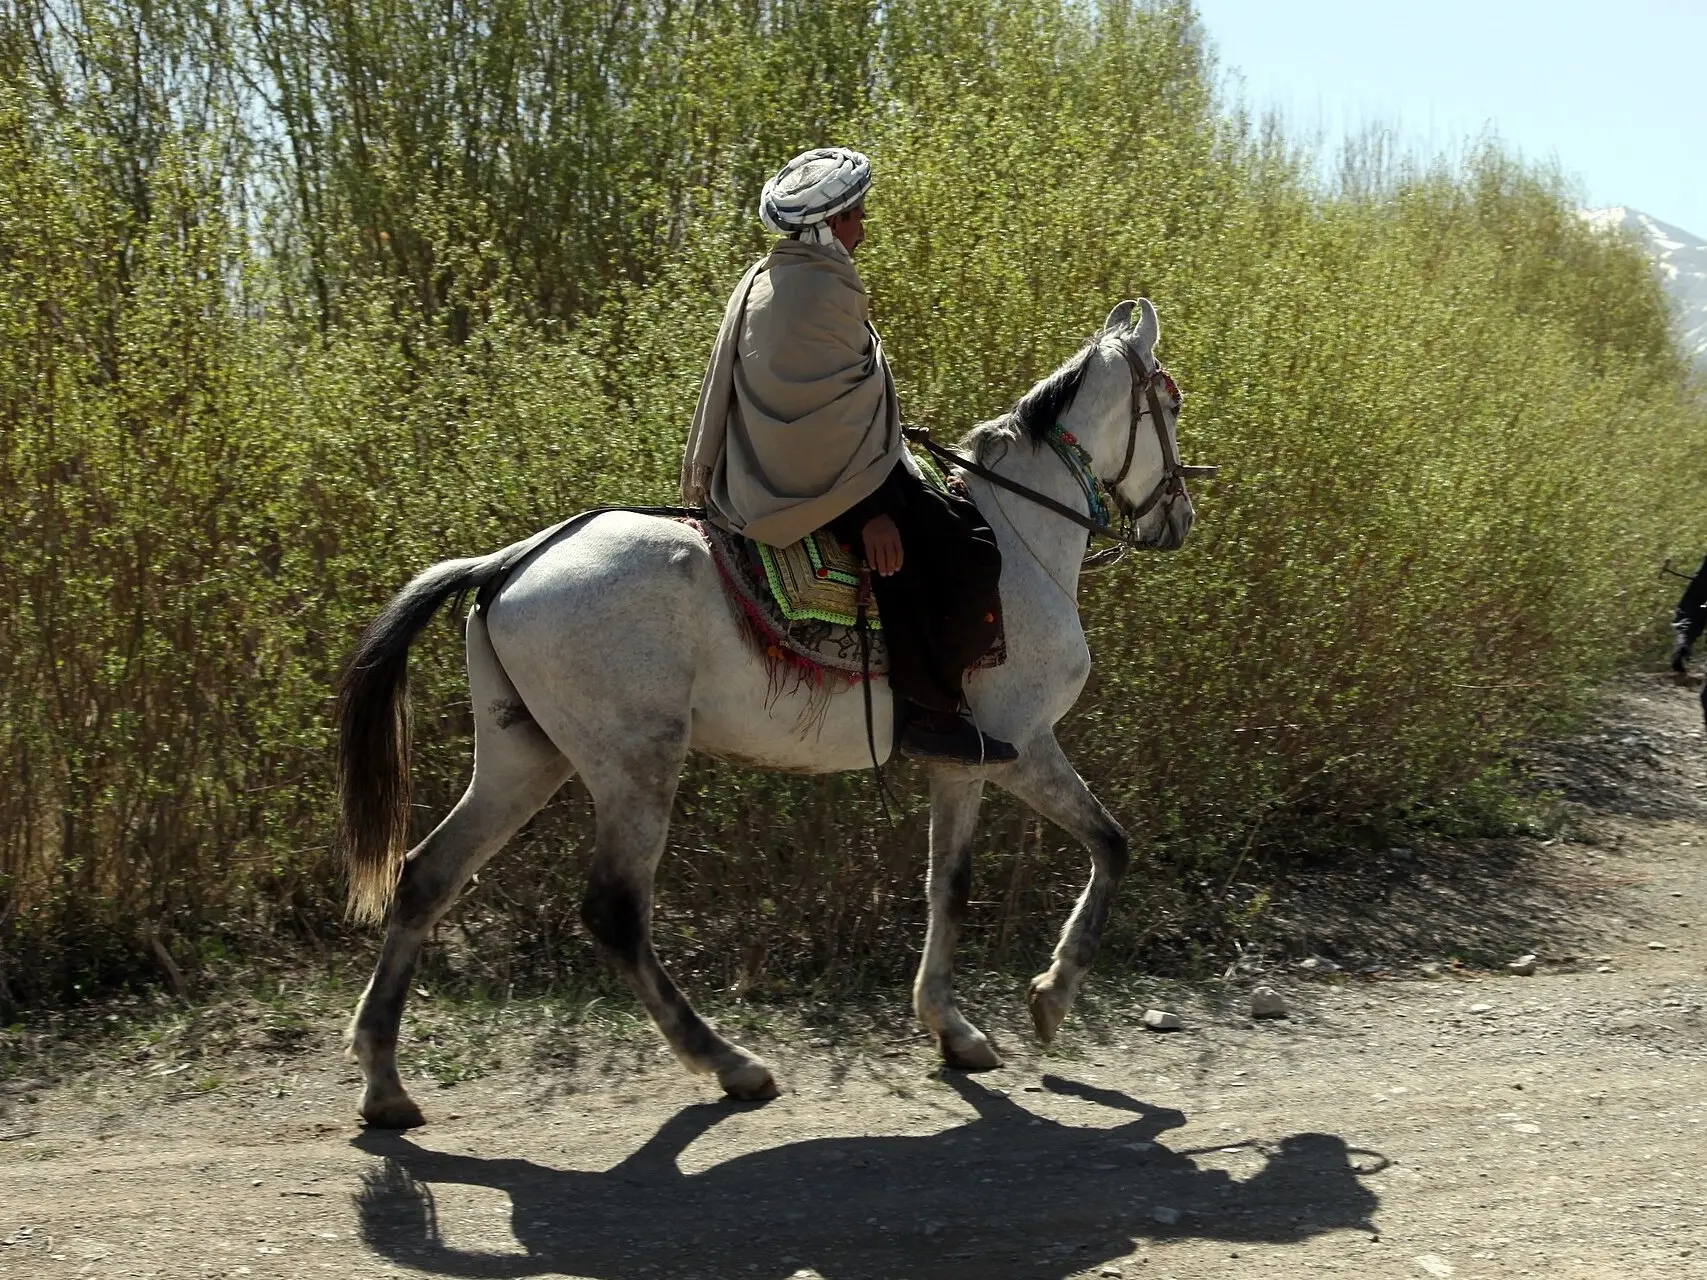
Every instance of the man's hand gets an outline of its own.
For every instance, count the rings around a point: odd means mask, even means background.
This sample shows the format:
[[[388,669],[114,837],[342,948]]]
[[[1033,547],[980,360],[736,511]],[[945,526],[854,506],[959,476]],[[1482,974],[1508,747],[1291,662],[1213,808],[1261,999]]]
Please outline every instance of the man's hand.
[[[862,531],[866,560],[873,570],[882,576],[889,576],[901,569],[903,561],[903,549],[898,528],[889,515],[879,515],[867,522]]]

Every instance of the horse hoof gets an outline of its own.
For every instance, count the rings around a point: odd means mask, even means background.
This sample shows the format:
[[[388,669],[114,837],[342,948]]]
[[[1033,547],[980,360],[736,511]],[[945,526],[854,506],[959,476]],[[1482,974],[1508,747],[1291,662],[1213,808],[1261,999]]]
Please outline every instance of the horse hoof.
[[[361,1119],[367,1127],[377,1129],[404,1130],[422,1126],[427,1122],[419,1107],[406,1095],[382,1101],[371,1101],[365,1100],[360,1110]]]
[[[1048,984],[1048,976],[1044,975],[1032,981],[1028,997],[1028,1004],[1037,1037],[1042,1044],[1047,1045],[1053,1041],[1071,1006],[1071,999],[1064,999],[1056,989]]]
[[[753,1062],[735,1069],[720,1077],[720,1082],[727,1096],[736,1101],[762,1102],[773,1100],[779,1096],[779,1090],[769,1069],[763,1063]]]
[[[964,1036],[953,1042],[947,1036],[939,1036],[938,1040],[940,1053],[945,1066],[952,1069],[969,1072],[978,1072],[999,1069],[1004,1064],[985,1036],[976,1032],[969,1036]]]

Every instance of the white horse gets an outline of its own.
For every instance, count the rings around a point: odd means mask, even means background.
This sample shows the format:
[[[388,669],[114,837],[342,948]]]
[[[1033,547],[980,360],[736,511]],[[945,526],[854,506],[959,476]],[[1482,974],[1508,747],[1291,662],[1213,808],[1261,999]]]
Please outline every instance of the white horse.
[[[340,681],[338,771],[353,912],[372,919],[392,908],[383,950],[350,1026],[350,1048],[367,1081],[360,1114],[373,1127],[423,1124],[394,1061],[402,1010],[424,939],[478,869],[577,772],[596,806],[595,849],[581,914],[589,932],[630,983],[677,1057],[692,1072],[713,1073],[729,1096],[753,1100],[777,1095],[770,1068],[703,1022],[663,969],[649,936],[654,874],[664,849],[678,774],[690,749],[752,766],[817,773],[870,767],[862,689],[835,692],[816,732],[802,730],[805,690],[777,697],[699,532],[682,522],[619,510],[595,514],[490,556],[440,563],[411,581],[362,635]],[[969,673],[965,692],[978,725],[1019,748],[1017,762],[980,767],[930,766],[929,923],[912,998],[948,1066],[974,1071],[1001,1065],[988,1039],[960,1013],[951,984],[952,953],[970,894],[970,843],[986,778],[1079,838],[1092,854],[1092,877],[1065,925],[1049,968],[1030,984],[1029,1005],[1038,1037],[1050,1042],[1068,1012],[1097,949],[1112,895],[1128,861],[1128,838],[1069,764],[1052,730],[1079,697],[1091,664],[1074,597],[1088,534],[1057,511],[1087,511],[1087,492],[1061,455],[1041,442],[1056,423],[1073,434],[1142,546],[1173,550],[1188,536],[1194,512],[1182,478],[1210,470],[1180,467],[1175,434],[1180,398],[1154,359],[1160,324],[1149,300],[1121,303],[1086,347],[1027,394],[1008,416],[980,425],[965,441],[982,467],[1057,504],[1056,510],[973,474],[962,475],[1000,545],[1006,663]],[[408,774],[407,648],[447,598],[484,587],[484,601],[466,619],[466,653],[475,731],[473,780],[451,813],[407,857]],[[891,702],[879,677],[872,698],[879,758],[891,742]]]

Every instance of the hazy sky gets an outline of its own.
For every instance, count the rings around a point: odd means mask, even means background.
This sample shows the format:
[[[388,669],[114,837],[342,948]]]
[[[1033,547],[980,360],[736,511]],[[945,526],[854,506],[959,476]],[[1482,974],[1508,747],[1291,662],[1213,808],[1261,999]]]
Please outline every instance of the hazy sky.
[[[1219,59],[1222,75],[1257,112],[1280,108],[1294,136],[1322,134],[1329,142],[1374,122],[1395,126],[1401,136],[1432,151],[1450,151],[1489,128],[1528,159],[1552,160],[1580,180],[1590,206],[1627,205],[1700,236],[1707,236],[1707,0],[1290,0],[1195,0]]]

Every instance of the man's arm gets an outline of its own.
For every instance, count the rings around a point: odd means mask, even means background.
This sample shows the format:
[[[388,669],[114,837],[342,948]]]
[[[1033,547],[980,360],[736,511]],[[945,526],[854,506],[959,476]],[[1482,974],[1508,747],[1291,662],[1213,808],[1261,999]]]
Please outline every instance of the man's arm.
[[[903,464],[897,462],[877,489],[827,525],[842,542],[863,552],[868,564],[880,575],[887,576],[900,570],[903,562],[903,549],[893,513],[906,506],[908,475]]]

